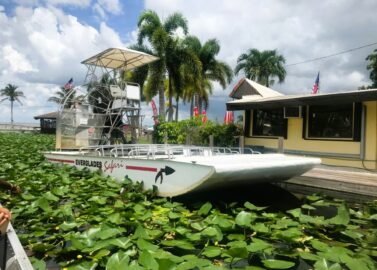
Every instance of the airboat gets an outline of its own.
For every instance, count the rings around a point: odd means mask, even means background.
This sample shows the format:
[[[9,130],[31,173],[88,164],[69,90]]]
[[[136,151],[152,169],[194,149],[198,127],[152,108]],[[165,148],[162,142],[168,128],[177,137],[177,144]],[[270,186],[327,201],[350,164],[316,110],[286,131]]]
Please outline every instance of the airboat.
[[[141,111],[141,98],[140,85],[133,83],[125,82],[124,78],[128,71],[158,61],[157,57],[141,52],[124,48],[110,48],[81,62],[87,67],[87,72],[84,85],[69,90],[60,107],[57,120],[56,145],[56,150],[44,153],[49,162],[71,165],[81,169],[99,170],[105,175],[109,175],[120,181],[126,178],[143,183],[145,189],[152,189],[156,186],[159,196],[172,197],[209,188],[232,186],[245,182],[250,183],[276,182],[285,180],[304,173],[320,163],[320,159],[276,154],[261,154],[248,148],[202,147],[189,145],[149,144],[137,144],[138,137],[141,133],[141,122],[143,118]],[[129,136],[130,140],[124,139],[125,126]]]

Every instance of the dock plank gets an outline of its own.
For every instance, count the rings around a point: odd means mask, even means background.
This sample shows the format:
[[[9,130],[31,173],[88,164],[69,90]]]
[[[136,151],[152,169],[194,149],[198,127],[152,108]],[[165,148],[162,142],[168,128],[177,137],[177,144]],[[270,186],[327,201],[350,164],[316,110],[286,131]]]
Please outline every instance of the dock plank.
[[[280,186],[292,191],[297,192],[301,192],[306,194],[312,192],[318,192],[330,195],[335,197],[346,198],[355,201],[362,201],[374,199],[377,199],[377,173],[358,170],[359,171],[345,170],[347,169],[333,167],[329,168],[320,167],[315,168],[300,176],[292,178],[287,181],[280,184]]]

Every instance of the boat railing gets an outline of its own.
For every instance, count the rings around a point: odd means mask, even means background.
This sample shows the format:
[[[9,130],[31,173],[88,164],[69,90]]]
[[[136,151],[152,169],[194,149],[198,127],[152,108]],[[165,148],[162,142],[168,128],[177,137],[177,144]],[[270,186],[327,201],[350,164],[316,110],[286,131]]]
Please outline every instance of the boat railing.
[[[80,152],[82,155],[97,156],[120,157],[154,159],[159,158],[172,159],[177,156],[213,156],[220,155],[243,154],[260,154],[260,152],[255,151],[250,148],[230,147],[210,147],[194,146],[180,145],[158,144],[120,144],[118,145],[105,145],[93,147],[84,147],[80,148]]]
[[[32,265],[26,253],[19,240],[15,231],[10,223],[9,223],[5,232],[0,233],[0,269],[11,270],[33,270]]]

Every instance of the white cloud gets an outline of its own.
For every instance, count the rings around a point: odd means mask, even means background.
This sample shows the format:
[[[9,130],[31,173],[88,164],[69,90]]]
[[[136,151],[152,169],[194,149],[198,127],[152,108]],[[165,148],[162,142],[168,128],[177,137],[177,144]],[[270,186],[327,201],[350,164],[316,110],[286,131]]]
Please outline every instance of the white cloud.
[[[93,6],[93,10],[99,15],[101,19],[106,19],[107,17],[107,13],[118,15],[122,13],[122,6],[119,0],[98,0]]]
[[[24,73],[32,71],[36,72],[38,70],[32,67],[32,66],[25,56],[17,51],[10,45],[5,45],[2,50],[3,58],[8,61],[9,67],[11,72],[20,73]]]
[[[121,14],[122,12],[122,7],[120,2],[118,1],[120,0],[98,0],[98,2],[97,3],[103,7],[105,11],[106,11],[113,14]]]
[[[76,17],[66,14],[57,7],[41,7],[35,8],[17,7],[12,15],[0,14],[0,38],[2,46],[0,50],[0,89],[8,83],[17,84],[26,97],[23,101],[24,105],[15,113],[15,121],[30,122],[34,121],[32,117],[37,114],[37,110],[45,112],[57,109],[55,105],[47,102],[48,98],[54,94],[69,78],[73,77],[76,86],[82,83],[86,73],[85,67],[79,62],[109,47],[124,46],[118,34],[105,23],[101,23],[98,30],[91,26],[81,23]],[[0,116],[0,122],[9,121],[6,106],[1,103]]]
[[[45,0],[46,3],[52,5],[67,5],[81,7],[87,7],[90,5],[91,1],[92,0]]]

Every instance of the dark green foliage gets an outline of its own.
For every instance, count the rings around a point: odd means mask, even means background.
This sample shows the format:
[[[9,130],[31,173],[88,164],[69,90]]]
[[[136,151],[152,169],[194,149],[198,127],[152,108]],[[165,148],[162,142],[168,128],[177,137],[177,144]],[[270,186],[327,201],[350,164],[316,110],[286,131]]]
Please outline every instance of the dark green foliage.
[[[167,136],[167,142],[170,144],[184,144],[189,143],[193,145],[198,145],[209,146],[209,136],[214,134],[214,142],[215,146],[238,146],[238,141],[237,136],[241,135],[241,127],[233,124],[227,125],[217,124],[208,120],[204,125],[200,117],[196,117],[189,119],[176,122],[163,122],[156,126],[154,133],[154,138],[157,143],[164,143],[165,133]]]
[[[25,248],[31,252],[34,269],[45,269],[47,261],[58,263],[62,268],[77,269],[226,269],[376,269],[377,217],[377,201],[351,208],[343,201],[326,199],[320,196],[309,196],[302,207],[285,212],[273,212],[248,202],[244,204],[232,203],[222,210],[212,203],[197,204],[185,204],[168,199],[154,197],[152,192],[142,192],[142,184],[133,184],[128,180],[119,183],[109,178],[85,170],[79,171],[72,167],[54,165],[46,162],[41,152],[53,148],[53,136],[0,133],[0,177],[19,185],[23,190],[20,196],[12,196],[6,191],[0,191],[1,202],[13,212],[13,224]],[[337,215],[329,218],[315,214],[318,208],[329,207],[337,208]],[[120,193],[122,187],[126,192]]]
[[[377,88],[377,49],[375,49],[371,54],[367,56],[366,60],[368,61],[367,70],[370,71],[370,78],[372,82],[372,85],[367,88]]]

